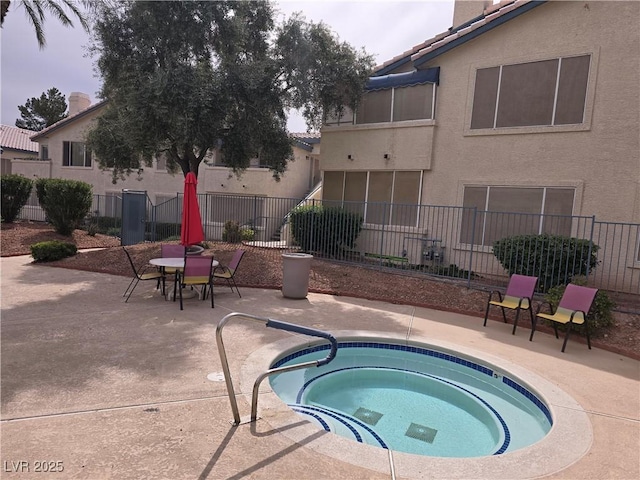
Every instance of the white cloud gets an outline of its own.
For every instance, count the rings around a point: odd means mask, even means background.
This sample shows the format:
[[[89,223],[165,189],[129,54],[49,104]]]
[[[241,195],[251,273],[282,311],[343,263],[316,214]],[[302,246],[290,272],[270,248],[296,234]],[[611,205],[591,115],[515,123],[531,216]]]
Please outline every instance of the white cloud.
[[[13,126],[20,115],[17,107],[24,104],[29,98],[38,97],[49,88],[56,87],[68,98],[70,93],[76,91],[87,93],[95,104],[101,83],[94,73],[93,60],[87,56],[86,47],[89,42],[88,36],[80,26],[65,28],[56,19],[49,17],[45,23],[46,47],[42,51],[38,48],[34,32],[21,8],[13,8],[19,2],[13,2],[1,31],[1,123]],[[348,1],[330,0],[296,1],[282,0],[276,6],[283,16],[278,19],[290,16],[294,11],[301,11],[309,21],[325,23],[343,40],[374,55],[378,65],[452,26],[453,0],[405,1]],[[301,117],[293,113],[289,122],[289,130],[303,132],[306,128]]]

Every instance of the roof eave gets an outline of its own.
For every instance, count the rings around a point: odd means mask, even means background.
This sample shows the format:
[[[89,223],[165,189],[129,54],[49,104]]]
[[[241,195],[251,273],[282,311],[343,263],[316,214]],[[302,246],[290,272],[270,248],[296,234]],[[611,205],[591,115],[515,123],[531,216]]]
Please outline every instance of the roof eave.
[[[425,53],[421,55],[418,53],[412,58],[414,66],[417,68],[435,58],[503,24],[510,20],[531,10],[547,2],[545,0],[533,0],[507,13],[461,37],[457,38],[430,52]]]
[[[107,104],[107,100],[103,100],[72,116],[73,117],[68,117],[45,129],[30,137],[30,141],[36,142],[42,138],[46,138],[50,134],[64,127],[68,124],[85,116],[93,112]]]

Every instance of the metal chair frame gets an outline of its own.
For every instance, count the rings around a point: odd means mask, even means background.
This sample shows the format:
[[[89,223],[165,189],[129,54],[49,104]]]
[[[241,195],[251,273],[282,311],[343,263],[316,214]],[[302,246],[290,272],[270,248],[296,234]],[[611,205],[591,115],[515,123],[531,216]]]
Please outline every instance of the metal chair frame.
[[[242,259],[246,251],[239,248],[234,254],[231,261],[227,266],[223,265],[219,265],[214,268],[213,276],[216,278],[225,279],[230,287],[232,292],[234,287],[240,298],[242,298],[234,278],[235,274]],[[222,272],[216,272],[219,268]]]
[[[144,265],[137,269],[129,253],[123,245],[123,249],[134,273],[134,277],[129,284],[122,296],[126,298],[125,303],[127,303],[131,295],[140,281],[155,280],[157,283],[156,290],[162,285],[162,290],[163,296],[165,291],[165,278],[162,272],[157,271],[151,272],[144,271],[150,266]]]
[[[214,258],[209,256],[189,256],[185,255],[185,263],[183,269],[177,271],[175,276],[173,300],[176,301],[176,291],[179,291],[180,310],[183,310],[183,302],[182,287],[188,285],[192,286],[199,285],[203,286],[201,294],[203,302],[210,292],[211,298],[211,307],[214,308],[213,279],[213,262]],[[208,263],[208,273],[205,275],[191,275],[191,269],[199,267]],[[194,280],[190,279],[191,276]],[[202,280],[206,277],[206,280]]]
[[[497,306],[501,308],[504,323],[507,323],[505,308],[516,310],[512,334],[515,335],[521,309],[529,311],[532,326],[534,321],[532,302],[533,295],[538,281],[537,277],[513,274],[510,279],[504,297],[500,291],[494,290],[490,292],[485,313],[483,326],[486,326],[490,307]],[[493,300],[494,293],[498,295],[498,300]]]
[[[544,302],[539,305],[537,309],[529,340],[531,341],[535,332],[537,317],[553,322],[554,333],[557,339],[559,338],[557,327],[557,323],[567,325],[567,329],[561,351],[564,352],[572,329],[573,325],[585,325],[586,335],[588,348],[591,349],[588,315],[596,296],[598,289],[572,284],[568,284],[562,297],[554,312],[552,306],[549,302]],[[549,314],[539,312],[544,305],[549,307]]]

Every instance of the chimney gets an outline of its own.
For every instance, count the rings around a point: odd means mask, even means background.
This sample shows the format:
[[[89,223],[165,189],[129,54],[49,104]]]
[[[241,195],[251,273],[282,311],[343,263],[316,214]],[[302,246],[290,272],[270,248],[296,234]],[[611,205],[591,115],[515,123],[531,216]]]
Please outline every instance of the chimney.
[[[90,107],[91,103],[90,97],[87,94],[79,92],[72,92],[69,96],[69,116],[72,116],[89,107]]]
[[[455,0],[454,6],[453,23],[453,28],[460,26],[466,22],[483,14],[485,9],[493,4],[493,2],[489,0]]]

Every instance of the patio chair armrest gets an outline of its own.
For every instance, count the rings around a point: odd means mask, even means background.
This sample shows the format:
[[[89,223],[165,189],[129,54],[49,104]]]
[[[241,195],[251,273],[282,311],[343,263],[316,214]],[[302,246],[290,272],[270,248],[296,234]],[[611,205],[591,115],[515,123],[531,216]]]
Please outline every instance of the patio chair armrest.
[[[501,302],[503,301],[503,297],[501,291],[497,290],[493,290],[489,292],[489,297],[488,302],[492,301],[493,295],[496,294],[497,294],[500,302]]]
[[[577,313],[581,313],[585,322],[586,322],[587,315],[588,314],[581,310],[573,310],[571,313],[569,321],[569,323],[573,323],[573,319],[574,317]]]
[[[546,301],[539,303],[536,310],[536,315],[539,313],[544,305],[548,305],[550,314],[553,314],[553,308],[550,302]]]

